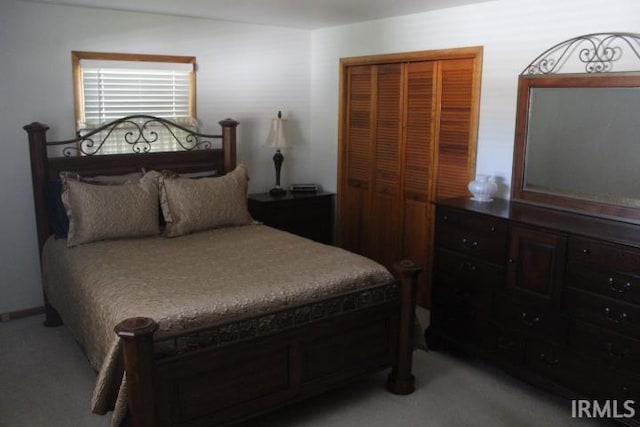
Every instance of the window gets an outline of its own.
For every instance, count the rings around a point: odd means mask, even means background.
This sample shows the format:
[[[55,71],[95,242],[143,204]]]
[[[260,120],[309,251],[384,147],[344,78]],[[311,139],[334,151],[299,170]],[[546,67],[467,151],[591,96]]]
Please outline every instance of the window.
[[[165,118],[197,131],[195,100],[195,57],[82,52],[72,52],[77,131],[81,133],[92,130],[106,122],[127,116],[143,114]],[[95,142],[101,145],[99,154],[110,154],[124,152],[131,152],[131,144],[127,144],[124,139],[126,132],[137,126],[131,122],[120,127],[109,135],[99,135]],[[158,140],[148,147],[152,151],[172,151],[180,149],[171,133],[181,133],[177,128],[169,130],[159,124],[147,130],[158,132]]]

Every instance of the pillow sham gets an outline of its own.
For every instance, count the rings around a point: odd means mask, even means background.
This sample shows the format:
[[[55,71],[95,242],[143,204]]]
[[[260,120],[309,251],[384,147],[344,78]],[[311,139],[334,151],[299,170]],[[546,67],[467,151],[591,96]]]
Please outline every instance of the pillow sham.
[[[244,225],[254,223],[247,208],[247,194],[248,176],[246,166],[242,164],[232,171],[221,177],[192,179],[162,175],[159,180],[160,203],[162,212],[166,223],[165,232],[166,237],[175,237],[206,229],[238,225]]]
[[[73,172],[64,171],[60,173],[61,178],[53,181],[47,181],[44,188],[48,220],[55,238],[66,238],[69,230],[69,222],[66,211],[61,199],[62,189],[62,177],[99,184],[108,185],[115,185],[138,182],[142,177],[144,173],[138,172],[129,173],[121,175],[108,175],[89,177],[85,177]]]
[[[188,178],[193,179],[197,179],[210,177],[214,177],[218,176],[217,170],[210,170],[195,172],[179,173],[169,170],[162,170],[161,173],[163,176],[176,177]]]
[[[62,201],[69,219],[69,229],[67,235],[67,246],[71,247],[100,240],[150,236],[159,234],[159,225],[158,188],[154,179],[146,175],[136,183],[130,183],[119,185],[102,185],[87,183],[61,174],[62,184]]]

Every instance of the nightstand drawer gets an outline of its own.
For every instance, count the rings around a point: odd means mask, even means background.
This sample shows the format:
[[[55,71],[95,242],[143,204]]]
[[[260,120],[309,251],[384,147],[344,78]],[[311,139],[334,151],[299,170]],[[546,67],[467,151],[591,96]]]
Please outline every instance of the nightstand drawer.
[[[267,193],[261,194],[249,194],[248,199],[248,206],[253,219],[262,222],[266,225],[286,231],[324,243],[329,244],[333,243],[334,194],[328,193],[311,193],[293,194],[289,193],[281,197],[272,197]]]

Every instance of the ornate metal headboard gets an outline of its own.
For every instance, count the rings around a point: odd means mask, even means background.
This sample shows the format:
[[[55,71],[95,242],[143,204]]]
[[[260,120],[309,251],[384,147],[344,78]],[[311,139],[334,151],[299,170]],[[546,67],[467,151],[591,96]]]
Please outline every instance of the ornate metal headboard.
[[[200,133],[166,119],[144,115],[122,117],[88,132],[82,132],[74,138],[60,141],[47,141],[46,136],[48,126],[35,122],[24,127],[29,137],[31,168],[38,237],[40,250],[51,232],[47,210],[46,188],[49,182],[57,180],[61,171],[72,171],[86,176],[101,175],[112,175],[138,171],[142,169],[153,170],[169,169],[178,172],[193,172],[216,169],[221,175],[236,167],[236,129],[238,122],[231,119],[226,119],[219,122],[223,132],[218,135]],[[159,138],[157,126],[164,129],[175,141],[181,151],[161,152],[152,152],[152,146]],[[111,154],[99,154],[108,137],[113,137],[115,131],[122,132],[123,146],[131,148],[125,153]],[[63,155],[49,157],[48,152],[50,148],[59,148],[58,152]],[[213,141],[221,140],[220,147],[214,147]]]

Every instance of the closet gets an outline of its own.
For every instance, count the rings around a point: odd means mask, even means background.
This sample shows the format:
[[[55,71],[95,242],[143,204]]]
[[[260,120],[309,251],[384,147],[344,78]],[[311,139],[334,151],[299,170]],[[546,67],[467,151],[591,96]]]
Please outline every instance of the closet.
[[[437,199],[468,194],[466,185],[474,177],[480,89],[482,47],[466,48],[341,59],[341,77],[338,214],[338,243],[344,248],[371,258],[390,268],[394,262],[409,257],[426,268],[421,280],[418,298],[422,305],[429,306],[434,207],[432,202]]]

